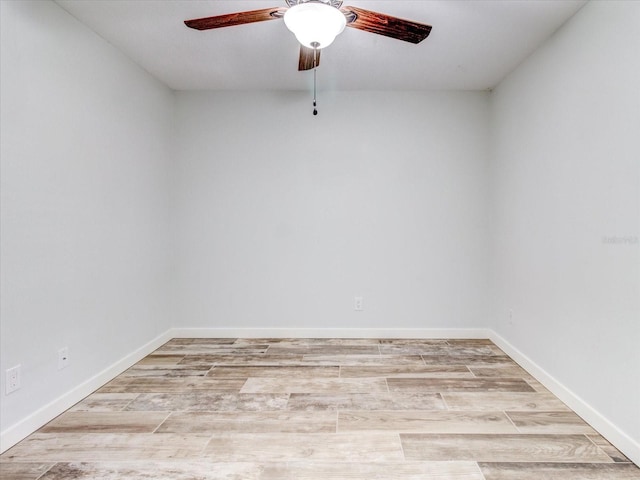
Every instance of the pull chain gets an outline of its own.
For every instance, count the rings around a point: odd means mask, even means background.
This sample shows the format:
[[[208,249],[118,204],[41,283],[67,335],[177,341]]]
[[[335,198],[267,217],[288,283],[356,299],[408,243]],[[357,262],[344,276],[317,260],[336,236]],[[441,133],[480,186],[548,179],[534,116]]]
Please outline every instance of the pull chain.
[[[314,75],[314,90],[313,105],[314,109],[313,110],[313,114],[314,116],[318,114],[318,112],[316,107],[317,103],[316,94],[317,87],[316,89],[317,79],[317,65],[316,61],[318,52],[317,47],[320,45],[316,42],[312,42],[313,52]]]

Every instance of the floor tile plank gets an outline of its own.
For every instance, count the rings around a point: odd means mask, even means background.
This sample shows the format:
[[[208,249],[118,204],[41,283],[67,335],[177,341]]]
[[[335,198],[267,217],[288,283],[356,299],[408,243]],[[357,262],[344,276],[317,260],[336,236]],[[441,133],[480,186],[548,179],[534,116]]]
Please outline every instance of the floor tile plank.
[[[267,344],[273,347],[282,346],[280,347],[301,346],[321,346],[325,345],[338,346],[376,346],[380,344],[380,340],[373,338],[239,338],[233,343],[236,345],[244,345]]]
[[[70,411],[88,411],[99,412],[103,411],[108,412],[124,410],[131,402],[137,398],[139,394],[135,393],[93,393],[70,409]]]
[[[280,377],[291,378],[325,378],[338,377],[340,373],[340,367],[336,366],[279,366],[216,366],[211,369],[207,376],[215,378],[230,378],[267,377],[276,378]]]
[[[227,434],[213,436],[204,452],[204,456],[215,461],[258,461],[266,459],[273,462],[310,461],[353,462],[378,462],[403,461],[403,456],[399,436],[393,433],[376,433],[364,436],[356,432],[356,434]]]
[[[457,366],[435,365],[404,365],[400,366],[394,365],[380,365],[378,366],[365,365],[361,366],[344,366],[340,367],[340,378],[374,377],[395,378],[436,378],[440,377],[451,378],[456,378],[460,377],[467,378],[473,378],[474,376],[467,367],[461,365]]]
[[[432,355],[422,355],[423,362],[428,365],[455,365],[478,366],[505,365],[516,366],[518,365],[508,356],[494,355],[450,355],[446,354]]]
[[[190,461],[188,462],[82,462],[58,463],[39,480],[146,480],[155,479],[178,480],[261,480],[263,467],[254,463],[243,463]]]
[[[452,460],[465,461],[473,460],[481,462],[525,462],[612,463],[611,459],[583,435],[556,435],[492,434],[466,435],[444,434],[410,434],[401,434],[402,443],[406,459],[426,461],[447,458]]]
[[[613,480],[640,480],[640,469],[634,465],[626,464],[610,464],[580,463],[576,464],[556,463],[479,463],[480,467],[486,480]]]
[[[199,338],[173,338],[162,346],[176,346],[180,345],[184,346],[213,345],[232,345],[237,343],[239,339],[235,338]],[[154,354],[163,348],[162,347],[155,351]],[[262,344],[266,342],[264,342],[256,342]]]
[[[8,480],[39,480],[43,474],[54,465],[51,463],[28,463],[12,462],[8,463],[4,462],[0,462],[0,478]]]
[[[464,433],[468,434],[489,433],[517,433],[517,429],[503,412],[463,412],[441,411],[340,411],[338,417],[338,432],[360,432],[383,431],[435,433]]]
[[[174,377],[197,376],[205,376],[210,369],[210,367],[206,365],[196,365],[192,366],[178,365],[164,365],[160,366],[156,365],[136,365],[122,373],[121,378],[134,377]]]
[[[521,433],[546,433],[569,434],[597,434],[594,430],[576,414],[570,411],[554,412],[531,412],[507,411],[506,413]]]
[[[362,365],[375,366],[395,366],[410,365],[425,366],[424,361],[420,355],[355,355],[343,354],[339,355],[317,354],[312,355],[308,354],[302,357],[302,361],[308,364],[321,365],[358,366]]]
[[[291,354],[310,355],[339,355],[343,354],[354,355],[380,355],[379,345],[333,345],[329,344],[321,345],[292,345],[274,344],[267,352],[268,355],[287,355]]]
[[[587,437],[590,440],[602,450],[615,462],[624,462],[628,463],[631,462],[628,458],[603,437],[601,435],[597,434],[592,435],[588,434]]]
[[[534,390],[528,383],[521,379],[507,379],[479,378],[475,379],[459,378],[454,379],[446,378],[390,378],[387,380],[390,391],[410,391],[433,392],[462,392],[469,391],[492,392],[533,392]]]
[[[21,461],[38,458],[43,462],[121,461],[185,459],[197,459],[211,436],[203,435],[146,434],[106,433],[61,434],[57,433],[35,433],[1,455],[3,459],[9,461]]]
[[[157,366],[172,365],[176,365],[186,356],[182,355],[160,354],[154,354],[149,355],[137,363],[136,366],[142,366],[150,365]]]
[[[350,462],[346,463],[328,462],[305,462],[271,463],[266,465],[261,480],[385,480],[422,480],[426,479],[455,480],[485,480],[476,462],[379,462],[360,463]]]
[[[338,378],[334,379],[328,378],[307,379],[293,378],[288,379],[278,378],[249,378],[240,391],[240,393],[354,393],[383,393],[388,391],[386,383],[384,379],[342,379]]]
[[[442,410],[446,408],[441,395],[437,393],[390,393],[385,392],[376,394],[362,393],[347,393],[343,394],[329,393],[324,394],[292,393],[289,398],[287,409],[291,410],[320,411],[341,409],[346,410]]]
[[[533,392],[475,392],[444,392],[442,395],[445,402],[449,409],[454,410],[467,410],[471,411],[486,410],[497,410],[504,411],[508,410],[517,411],[569,411],[568,407],[558,399],[552,395]]]
[[[180,345],[168,345],[168,344],[155,351],[155,354],[170,355],[207,355],[216,354],[237,355],[260,354],[266,354],[269,344],[259,345],[249,345],[245,346],[239,345],[215,344],[202,344]]]
[[[278,412],[221,412],[217,413],[201,412],[173,412],[158,429],[156,433],[201,434],[242,433],[336,433],[336,415],[331,412],[290,412],[280,411]]]
[[[133,411],[171,411],[175,412],[188,411],[223,412],[248,411],[275,411],[287,409],[289,394],[242,394],[231,392],[212,393],[208,392],[193,392],[191,393],[146,393],[138,394],[136,399],[127,405],[126,410]]]
[[[165,378],[161,377],[153,378],[140,378],[120,377],[115,380],[102,387],[98,392],[103,393],[181,393],[197,391],[208,391],[212,392],[227,391],[239,391],[243,386],[246,380],[242,378],[223,379],[219,379],[207,377],[179,377]]]
[[[518,366],[510,365],[486,366],[475,366],[473,365],[468,368],[476,377],[495,377],[518,378],[531,377],[525,370]]]
[[[66,412],[61,415],[40,429],[40,433],[103,433],[107,432],[122,433],[152,433],[168,416],[169,412],[90,412]]]
[[[380,354],[406,355],[443,356],[482,356],[505,355],[498,350],[493,349],[491,345],[477,345],[475,346],[439,344],[384,344],[380,345]]]
[[[467,346],[477,346],[488,345],[494,348],[500,350],[490,339],[486,339],[470,338],[468,339],[462,338],[458,339],[446,339],[447,344],[454,346],[458,345]]]
[[[208,365],[209,367],[220,366],[240,366],[244,367],[251,366],[309,366],[309,362],[304,361],[303,355],[275,355],[253,354],[240,355],[224,354],[194,354],[184,356],[183,360],[180,361],[180,365]]]

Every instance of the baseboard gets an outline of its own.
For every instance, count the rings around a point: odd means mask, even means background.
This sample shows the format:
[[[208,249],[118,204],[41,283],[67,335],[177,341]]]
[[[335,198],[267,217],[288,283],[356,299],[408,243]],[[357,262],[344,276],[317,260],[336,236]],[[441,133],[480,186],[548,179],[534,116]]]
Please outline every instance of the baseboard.
[[[36,411],[27,417],[15,424],[0,433],[0,453],[4,452],[50,421],[117,376],[172,338],[167,331],[105,369],[99,373]]]
[[[170,330],[171,337],[176,338],[431,338],[435,339],[454,338],[462,339],[489,338],[491,331],[487,329],[467,329],[463,328],[457,329],[421,329],[393,328],[175,328]]]
[[[579,396],[565,386],[523,353],[498,334],[490,330],[489,338],[524,369],[594,428],[598,432],[637,465],[640,465],[640,443],[635,441],[591,406]]]

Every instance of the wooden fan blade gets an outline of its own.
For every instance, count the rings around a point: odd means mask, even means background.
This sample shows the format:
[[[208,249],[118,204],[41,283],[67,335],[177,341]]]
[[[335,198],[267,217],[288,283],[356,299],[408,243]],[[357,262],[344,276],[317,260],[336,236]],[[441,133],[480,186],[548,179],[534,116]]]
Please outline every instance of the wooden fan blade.
[[[318,66],[320,63],[320,49],[312,49],[301,45],[300,48],[299,64],[298,69],[300,71],[309,70],[314,68],[314,51],[315,53],[315,66]]]
[[[432,28],[431,26],[391,16],[376,12],[370,11],[355,7],[348,6],[340,9],[349,18],[355,15],[355,19],[347,24],[347,26],[369,32],[382,35],[416,44],[419,43],[428,36]]]
[[[199,30],[205,30],[226,27],[277,19],[283,16],[287,8],[274,7],[270,8],[250,11],[239,12],[235,13],[189,20],[183,21],[187,27]]]

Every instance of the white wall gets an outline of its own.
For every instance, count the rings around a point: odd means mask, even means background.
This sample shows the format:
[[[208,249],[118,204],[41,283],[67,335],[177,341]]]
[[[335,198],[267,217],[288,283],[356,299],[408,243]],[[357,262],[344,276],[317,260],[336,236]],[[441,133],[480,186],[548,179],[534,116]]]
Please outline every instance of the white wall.
[[[486,317],[488,122],[488,93],[365,92],[319,93],[319,116],[311,115],[311,93],[181,93],[177,95],[176,179],[174,220],[179,264],[176,285],[178,310],[173,314],[178,326],[220,328],[456,328],[482,326]],[[364,312],[354,312],[354,295],[364,296]]]
[[[169,144],[172,127],[173,94],[167,89],[52,2],[1,1],[1,8],[1,219],[1,291],[0,430],[4,430],[169,329],[166,297],[168,292],[168,192]],[[22,388],[5,397],[4,370],[17,364],[22,365]],[[72,364],[65,370],[57,371],[57,349],[68,345]]]
[[[640,176],[640,2],[591,2],[495,90],[492,97],[492,168],[493,258],[496,301],[493,315],[494,329],[603,417],[601,424],[609,422],[619,431],[615,440],[636,451],[635,462],[640,458],[640,280],[639,268]],[[597,415],[584,410],[592,422]],[[514,312],[510,323],[509,310]]]

